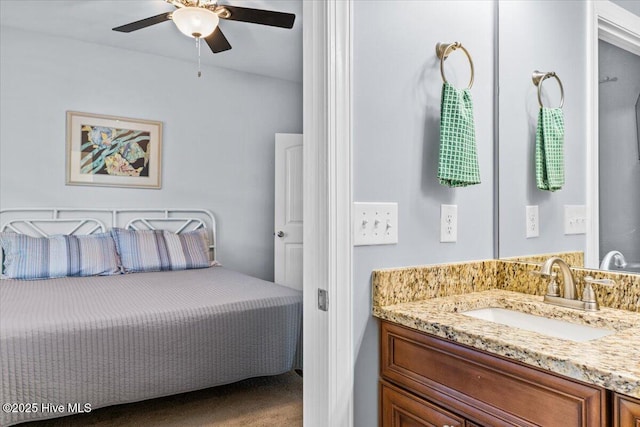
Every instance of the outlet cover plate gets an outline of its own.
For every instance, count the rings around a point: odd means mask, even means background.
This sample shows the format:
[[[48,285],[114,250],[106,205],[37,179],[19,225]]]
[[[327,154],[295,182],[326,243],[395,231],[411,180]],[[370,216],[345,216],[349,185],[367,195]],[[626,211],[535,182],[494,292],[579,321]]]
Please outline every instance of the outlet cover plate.
[[[533,205],[531,206],[526,206],[526,238],[530,238],[539,237],[539,209],[538,205]]]
[[[398,203],[383,203],[354,202],[353,211],[353,234],[354,246],[398,244]]]
[[[455,242],[457,241],[457,231],[458,213],[458,209],[457,205],[441,205],[440,242],[446,243]]]

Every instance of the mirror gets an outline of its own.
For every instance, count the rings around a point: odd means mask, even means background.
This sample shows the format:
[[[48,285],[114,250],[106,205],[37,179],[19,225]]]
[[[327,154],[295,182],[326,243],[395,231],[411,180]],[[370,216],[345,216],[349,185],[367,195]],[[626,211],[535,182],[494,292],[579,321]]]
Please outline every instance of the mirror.
[[[597,88],[598,71],[591,79],[590,60],[582,48],[594,29],[589,27],[592,2],[555,2],[552,13],[534,0],[499,2],[499,91],[498,168],[499,178],[497,188],[499,225],[497,236],[500,258],[520,257],[529,255],[569,252],[585,252],[586,267],[597,268],[605,254],[617,246],[625,258],[623,263],[619,256],[609,255],[611,268],[625,264],[631,270],[637,260],[640,268],[640,164],[635,151],[635,163],[622,173],[619,161],[613,171],[598,167],[601,178],[614,179],[624,175],[626,180],[635,183],[631,189],[611,189],[611,183],[601,184],[603,198],[587,203],[593,198],[592,172],[593,156],[589,155],[591,134],[589,126],[585,126],[585,118],[593,114],[591,106],[598,97],[586,89],[592,87]],[[535,164],[536,131],[539,109],[537,87],[532,80],[534,70],[556,73],[564,88],[564,168],[565,182],[561,190],[553,192],[540,190],[536,187]],[[594,205],[611,206],[619,215],[606,223],[621,226],[624,221],[627,233],[621,232],[615,241],[608,237],[600,238],[601,232],[608,233],[605,227],[595,228],[585,219],[591,215]],[[551,78],[544,80],[540,99],[545,107],[558,107],[561,96],[559,85]],[[625,80],[633,80],[636,86],[640,85],[638,68],[628,67]],[[635,97],[627,110],[625,116],[632,118],[635,130]],[[536,218],[526,206],[537,207],[537,237],[535,228]],[[614,4],[618,12],[640,18]],[[636,150],[634,130],[633,140],[624,143]],[[616,69],[615,73],[621,84],[623,71]],[[603,243],[592,250],[594,237]],[[636,25],[638,21],[632,19],[621,26]],[[619,197],[614,202],[604,197],[613,195]],[[623,197],[625,201],[622,209],[617,209]],[[639,91],[628,86],[627,91]]]
[[[564,206],[584,205],[586,194],[585,182],[587,128],[583,126],[587,102],[585,88],[587,84],[586,59],[583,50],[577,47],[584,46],[586,33],[586,7],[577,2],[554,2],[553,13],[535,0],[499,2],[499,144],[498,148],[499,180],[498,189],[499,205],[499,258],[585,250],[586,240],[582,234],[564,235]],[[565,96],[562,110],[565,122],[564,169],[565,183],[560,191],[540,191],[536,185],[535,157],[536,131],[540,106],[538,100],[538,87],[533,83],[532,75],[535,70],[556,73],[562,84]],[[560,89],[555,79],[549,78],[542,83],[541,100],[545,107],[557,107],[560,103]],[[527,237],[527,222],[534,222],[527,213],[526,206],[538,207],[538,237]]]
[[[598,41],[598,58],[599,76],[598,80],[599,128],[598,136],[599,190],[599,257],[601,269],[630,271],[640,273],[640,155],[637,142],[636,103],[640,96],[640,56],[603,40]]]

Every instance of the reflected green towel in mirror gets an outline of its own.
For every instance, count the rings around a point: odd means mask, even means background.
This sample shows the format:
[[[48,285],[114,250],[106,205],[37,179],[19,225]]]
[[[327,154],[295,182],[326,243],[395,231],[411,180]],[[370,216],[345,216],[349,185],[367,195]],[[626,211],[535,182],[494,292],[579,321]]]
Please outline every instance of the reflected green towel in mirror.
[[[475,128],[473,114],[473,106],[470,89],[457,89],[445,81],[442,91],[440,131],[440,142],[438,176],[440,184],[451,187],[460,187],[479,184],[480,180],[475,137]]]
[[[536,134],[536,145],[535,149],[536,169],[536,184],[538,189],[542,190],[555,191],[561,189],[565,182],[564,169],[564,118],[562,109],[541,107],[539,113]]]

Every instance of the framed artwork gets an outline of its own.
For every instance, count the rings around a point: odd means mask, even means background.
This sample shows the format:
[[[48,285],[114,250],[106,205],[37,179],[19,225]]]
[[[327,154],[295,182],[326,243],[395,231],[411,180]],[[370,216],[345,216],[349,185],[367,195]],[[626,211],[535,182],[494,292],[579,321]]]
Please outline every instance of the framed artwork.
[[[148,188],[157,189],[161,188],[161,164],[162,122],[68,111],[66,116],[67,128],[67,144],[66,181],[67,185],[85,185]]]

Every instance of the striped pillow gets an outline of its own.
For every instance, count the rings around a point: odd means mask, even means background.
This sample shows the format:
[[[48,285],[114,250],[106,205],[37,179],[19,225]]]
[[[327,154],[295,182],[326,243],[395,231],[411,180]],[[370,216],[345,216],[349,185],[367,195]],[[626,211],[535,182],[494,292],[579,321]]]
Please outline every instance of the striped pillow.
[[[118,228],[112,228],[112,234],[125,272],[134,272],[180,270],[210,267],[207,233],[203,228],[177,235],[172,232],[164,230],[138,230],[134,231]]]
[[[114,241],[109,233],[76,236],[70,235],[60,235],[38,238],[16,233],[1,232],[0,237],[0,243],[4,252],[4,277],[15,279],[39,279],[75,276],[111,275],[121,273],[119,258],[117,254]]]

